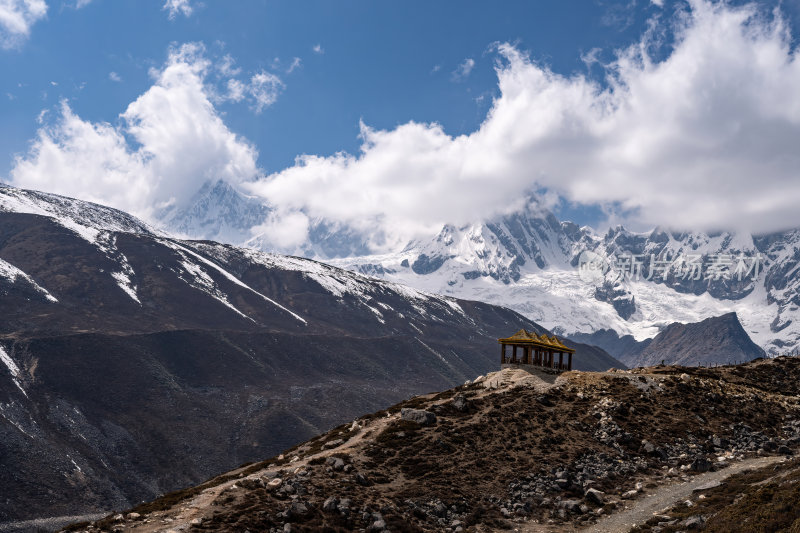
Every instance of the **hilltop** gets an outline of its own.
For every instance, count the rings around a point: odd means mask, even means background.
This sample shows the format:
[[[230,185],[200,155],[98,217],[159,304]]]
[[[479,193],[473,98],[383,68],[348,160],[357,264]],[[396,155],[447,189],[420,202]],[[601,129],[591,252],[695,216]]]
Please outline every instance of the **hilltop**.
[[[789,456],[800,442],[800,358],[780,358],[709,369],[668,366],[598,373],[574,371],[556,375],[512,369],[491,373],[465,385],[436,394],[422,395],[343,425],[260,463],[247,465],[200,485],[172,494],[93,524],[76,525],[72,530],[173,531],[488,531],[513,527],[528,531],[570,531],[592,526],[605,515],[613,515],[675,482],[723,470],[751,456]],[[687,519],[699,524],[712,517],[684,512],[679,519],[664,515],[663,520],[679,527]]]

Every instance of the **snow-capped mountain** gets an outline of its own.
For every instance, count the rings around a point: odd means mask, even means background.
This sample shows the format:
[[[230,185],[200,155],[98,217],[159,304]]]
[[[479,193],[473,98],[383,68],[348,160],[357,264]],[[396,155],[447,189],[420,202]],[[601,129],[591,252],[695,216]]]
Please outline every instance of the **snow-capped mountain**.
[[[156,216],[161,226],[173,234],[232,243],[243,243],[252,237],[251,228],[262,224],[270,214],[271,208],[258,198],[246,195],[222,179],[215,182],[207,181],[186,204],[180,207],[171,206],[160,211]]]
[[[329,260],[333,264],[430,291],[508,306],[562,334],[589,333],[608,328],[640,340],[653,337],[664,327],[673,322],[690,323],[736,311],[750,337],[770,354],[785,353],[800,348],[800,230],[758,236],[728,232],[714,234],[670,232],[659,228],[643,233],[633,233],[622,227],[611,228],[605,235],[596,235],[590,228],[559,221],[551,213],[531,203],[523,212],[461,227],[446,225],[436,237],[426,242],[414,242],[400,253]],[[587,250],[596,263],[594,272],[583,270]]]
[[[617,226],[601,236],[589,228],[560,220],[532,200],[521,212],[463,226],[445,225],[434,239],[410,243],[402,252],[383,255],[369,255],[368,237],[332,221],[314,220],[306,243],[288,252],[325,261],[338,266],[432,292],[508,306],[562,334],[589,333],[608,328],[640,340],[653,337],[664,327],[674,322],[691,323],[735,311],[752,339],[772,355],[800,349],[800,229],[759,236],[742,233],[679,233],[660,228],[638,234]],[[164,227],[197,238],[221,238],[229,242],[268,251],[274,247],[267,235],[248,234],[255,220],[271,209],[260,200],[251,198],[226,184],[205,188],[206,193],[192,209],[170,219]],[[222,218],[227,227],[239,226],[229,239],[211,223],[197,222],[207,215],[190,216],[186,213],[206,213],[208,204],[231,206]],[[603,275],[588,282],[579,275],[582,252],[592,251],[603,265]],[[212,209],[206,219],[216,220]]]
[[[268,228],[263,227],[269,219],[273,209],[265,200],[245,193],[242,189],[223,180],[206,182],[192,198],[181,206],[169,206],[156,214],[157,223],[160,228],[174,235],[197,239],[213,240],[268,251],[277,251],[282,253],[320,259],[365,255],[369,253],[366,237],[340,223],[317,218],[310,221],[307,241],[298,247],[276,249]]]

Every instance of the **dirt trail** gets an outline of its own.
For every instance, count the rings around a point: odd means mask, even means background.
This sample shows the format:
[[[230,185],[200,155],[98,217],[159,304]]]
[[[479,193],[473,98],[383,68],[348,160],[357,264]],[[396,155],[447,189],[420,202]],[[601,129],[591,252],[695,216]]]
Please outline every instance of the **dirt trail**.
[[[105,516],[105,514],[90,514],[86,515],[78,515],[54,517],[42,518],[23,521],[8,522],[0,523],[0,533],[28,533],[42,531],[53,531],[72,523],[87,521],[96,520]]]
[[[727,478],[748,469],[757,469],[777,462],[784,461],[784,457],[771,456],[743,460],[719,471],[705,473],[692,477],[689,481],[672,483],[658,488],[640,498],[626,502],[627,508],[603,518],[595,524],[581,531],[588,533],[627,533],[634,527],[644,523],[654,515],[672,506],[679,501],[689,498],[696,489],[715,482],[723,481]],[[525,532],[532,533],[537,529],[520,529]]]

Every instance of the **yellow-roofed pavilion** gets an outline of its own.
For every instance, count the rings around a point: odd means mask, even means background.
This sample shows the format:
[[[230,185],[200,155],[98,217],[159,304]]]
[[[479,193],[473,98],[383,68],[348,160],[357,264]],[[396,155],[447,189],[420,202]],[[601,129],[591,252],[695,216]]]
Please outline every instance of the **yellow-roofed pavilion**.
[[[566,346],[555,336],[549,337],[545,334],[538,334],[522,329],[510,337],[497,339],[501,346],[501,366],[527,364],[564,371],[572,369],[572,356],[576,351]],[[511,347],[510,357],[507,353],[507,346]],[[565,353],[569,357],[564,361]],[[555,355],[558,354],[557,361]],[[518,358],[518,349],[520,353]]]

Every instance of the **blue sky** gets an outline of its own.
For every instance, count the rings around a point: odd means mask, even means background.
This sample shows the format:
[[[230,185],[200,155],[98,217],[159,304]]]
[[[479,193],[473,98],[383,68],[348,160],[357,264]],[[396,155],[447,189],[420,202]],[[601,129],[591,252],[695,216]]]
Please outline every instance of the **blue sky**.
[[[659,9],[648,2],[640,2],[620,21],[628,2],[583,2],[579,5],[561,1],[505,1],[502,9],[489,2],[270,1],[203,2],[188,16],[176,15],[171,21],[160,0],[95,0],[77,10],[74,1],[50,1],[47,17],[32,26],[29,40],[0,54],[2,76],[2,174],[10,170],[12,153],[24,151],[38,126],[36,119],[39,113],[66,97],[78,115],[88,120],[113,122],[129,103],[153,83],[147,71],[164,63],[170,43],[201,42],[217,54],[230,54],[244,71],[264,68],[281,76],[287,86],[275,104],[257,116],[241,105],[222,105],[229,127],[260,147],[259,165],[271,172],[289,165],[297,154],[357,150],[360,118],[375,128],[389,128],[410,120],[441,123],[450,134],[468,133],[481,123],[497,90],[490,45],[495,42],[514,42],[532,51],[535,57],[563,73],[587,69],[580,57],[596,46],[610,51],[635,39],[647,17]],[[454,81],[453,72],[470,57],[476,64],[466,78]],[[285,74],[294,57],[301,58],[301,67]],[[119,75],[120,83],[108,79],[111,71]],[[321,45],[322,54],[312,50]]]
[[[202,76],[214,112],[234,136],[254,149],[259,178],[274,176],[294,167],[297,155],[310,154],[325,158],[342,150],[357,157],[363,148],[360,121],[373,130],[390,132],[409,122],[437,123],[451,139],[477,132],[502,94],[495,65],[512,63],[493,44],[506,42],[526,57],[518,66],[529,64],[568,80],[578,75],[599,90],[608,89],[605,66],[619,59],[619,52],[646,41],[648,32],[659,34],[649,52],[652,60],[669,62],[676,24],[686,30],[681,18],[710,6],[718,6],[708,17],[721,18],[741,5],[753,5],[760,15],[742,22],[742,35],[747,39],[747,25],[770,23],[773,8],[780,5],[780,16],[792,34],[786,62],[792,63],[800,2],[791,0],[755,4],[629,0],[460,2],[288,1],[239,0],[235,2],[163,0],[0,0],[0,28],[4,33],[0,55],[0,179],[22,185],[48,183],[13,175],[19,159],[34,161],[31,144],[49,124],[58,123],[62,100],[84,124],[110,123],[130,143],[127,150],[134,150],[143,142],[121,126],[121,113],[153,87],[175,49],[190,42],[202,44],[202,57],[212,65]],[[589,189],[585,183],[559,189],[558,178],[537,181],[537,168],[530,168],[531,182],[517,188],[520,195],[530,190],[553,191],[561,214],[582,223],[601,224],[611,208],[622,206],[616,217],[654,207],[644,200],[626,204],[625,197],[581,192]],[[270,76],[269,97],[259,106],[253,96],[225,97],[229,77],[246,85],[258,73]],[[3,11],[26,10],[26,1],[46,5],[46,15],[33,17],[23,33],[3,26]],[[662,223],[666,215],[638,217],[642,225]],[[267,186],[249,188],[274,200],[278,196]],[[82,194],[59,182],[54,191]],[[219,74],[226,59],[233,74]],[[292,209],[311,210],[312,206],[293,203]],[[138,210],[123,202],[119,207]]]

